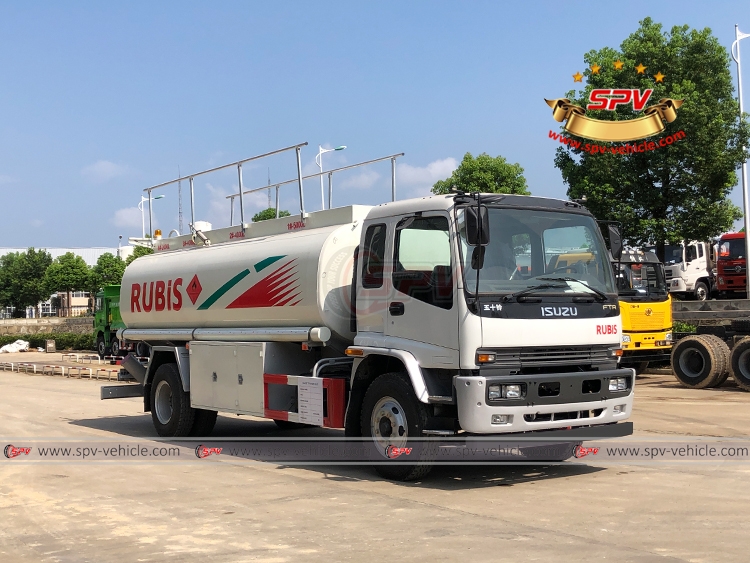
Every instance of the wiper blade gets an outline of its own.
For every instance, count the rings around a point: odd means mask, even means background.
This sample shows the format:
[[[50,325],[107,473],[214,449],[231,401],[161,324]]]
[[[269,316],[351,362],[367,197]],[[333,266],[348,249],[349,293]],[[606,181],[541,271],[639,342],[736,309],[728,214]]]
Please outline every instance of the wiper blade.
[[[609,298],[605,293],[576,278],[570,277],[540,277],[536,279],[548,281],[563,281],[570,282],[568,281],[576,282],[582,285],[593,292],[597,296],[599,301],[605,301]]]
[[[510,301],[514,299],[518,300],[518,298],[535,292],[539,290],[546,289],[550,289],[552,288],[563,289],[569,286],[566,285],[545,283],[527,288],[523,290],[506,295],[502,298],[502,302],[506,302]]]

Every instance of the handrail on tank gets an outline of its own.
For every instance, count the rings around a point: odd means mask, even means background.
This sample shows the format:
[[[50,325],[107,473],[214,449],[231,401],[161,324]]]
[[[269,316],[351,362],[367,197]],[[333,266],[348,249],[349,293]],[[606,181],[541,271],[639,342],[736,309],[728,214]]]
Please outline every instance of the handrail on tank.
[[[143,190],[148,193],[149,211],[149,229],[152,242],[153,240],[152,199],[151,194],[153,190],[188,179],[189,180],[190,190],[191,220],[191,225],[195,225],[194,198],[194,185],[193,181],[195,177],[214,172],[219,170],[236,166],[238,170],[239,190],[235,196],[240,196],[240,206],[241,222],[244,229],[244,220],[243,187],[242,166],[244,163],[260,159],[294,149],[296,151],[297,169],[298,172],[296,181],[299,183],[300,203],[300,214],[305,217],[303,193],[303,183],[300,150],[309,143],[305,142],[244,159],[228,164],[216,167],[199,172],[183,176],[179,178],[152,186]]]
[[[401,153],[395,154],[350,165],[330,170],[312,174],[302,177],[302,180],[306,180],[320,177],[324,175],[328,175],[328,209],[332,209],[332,192],[333,188],[332,177],[334,173],[370,164],[391,159],[392,201],[396,200],[396,159],[405,155],[405,153]],[[279,188],[284,185],[290,184],[299,180],[297,179],[283,181],[245,191],[242,194],[248,194],[269,189],[274,186],[276,197],[276,217],[279,218]],[[224,197],[230,200],[230,226],[234,225],[234,199],[241,194],[231,194]],[[301,191],[299,196],[302,198]],[[242,203],[240,208],[242,212]],[[304,217],[304,208],[302,211]]]

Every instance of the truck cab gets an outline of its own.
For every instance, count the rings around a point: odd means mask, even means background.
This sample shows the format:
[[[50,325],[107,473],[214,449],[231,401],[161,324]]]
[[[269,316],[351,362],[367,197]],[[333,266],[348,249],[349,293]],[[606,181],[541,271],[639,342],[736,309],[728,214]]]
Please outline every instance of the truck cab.
[[[661,362],[669,360],[672,346],[672,303],[665,276],[664,267],[654,253],[637,249],[627,249],[614,264],[615,268],[623,327],[623,355],[620,364],[635,368],[636,373],[642,373],[648,366],[649,362]]]
[[[666,280],[668,284],[670,293],[682,299],[693,299],[701,301],[708,300],[715,289],[714,279],[715,255],[713,244],[706,242],[692,241],[686,244],[666,245],[664,263]],[[648,249],[654,251],[653,246]]]
[[[717,274],[717,289],[722,296],[740,298],[744,298],[747,292],[746,271],[746,255],[745,233],[727,233],[721,236],[718,243]]]

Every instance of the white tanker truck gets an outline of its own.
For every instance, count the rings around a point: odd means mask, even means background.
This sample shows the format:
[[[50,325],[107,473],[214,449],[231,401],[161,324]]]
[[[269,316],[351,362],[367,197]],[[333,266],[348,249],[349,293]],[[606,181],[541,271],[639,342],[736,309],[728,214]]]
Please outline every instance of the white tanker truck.
[[[127,368],[141,385],[103,387],[102,398],[141,396],[160,437],[205,436],[212,431],[218,411],[273,419],[282,427],[303,424],[345,429],[346,435],[371,438],[384,447],[404,447],[411,440],[428,436],[497,435],[612,424],[628,419],[632,410],[634,370],[619,368],[621,321],[609,254],[592,214],[575,202],[527,196],[462,193],[393,202],[373,207],[351,206],[161,240],[154,254],[137,259],[125,270],[119,299],[125,328],[117,336],[122,340],[149,342],[153,349],[146,369],[132,363]],[[425,474],[429,463],[384,465],[379,470],[390,478],[407,479]]]

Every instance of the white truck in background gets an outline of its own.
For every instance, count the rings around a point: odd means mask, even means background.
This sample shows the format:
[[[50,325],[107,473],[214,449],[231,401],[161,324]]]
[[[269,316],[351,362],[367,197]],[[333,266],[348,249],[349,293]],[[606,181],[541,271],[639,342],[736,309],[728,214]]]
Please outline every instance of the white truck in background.
[[[206,436],[212,431],[218,411],[274,419],[283,427],[298,423],[345,429],[345,435],[370,438],[384,452],[425,437],[466,435],[505,436],[546,430],[602,426],[626,421],[631,415],[635,375],[632,369],[620,369],[621,325],[617,292],[607,249],[594,217],[578,203],[530,196],[461,193],[398,201],[375,206],[351,206],[305,213],[301,170],[298,166],[301,211],[298,215],[155,241],[155,254],[136,259],[125,271],[121,288],[122,339],[144,341],[153,347],[147,367],[128,366],[139,385],[103,387],[102,399],[141,395],[159,436]],[[429,458],[379,466],[377,471],[391,479],[415,479],[430,470]],[[588,258],[562,264],[559,254],[572,255],[585,246]]]
[[[707,300],[715,290],[715,278],[716,258],[714,245],[709,242],[702,242],[692,241],[687,244],[666,245],[664,261],[665,274],[670,293],[684,299]],[[655,250],[654,246],[650,248],[651,252]]]

